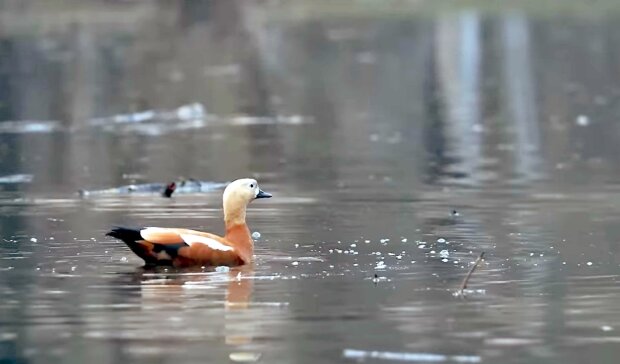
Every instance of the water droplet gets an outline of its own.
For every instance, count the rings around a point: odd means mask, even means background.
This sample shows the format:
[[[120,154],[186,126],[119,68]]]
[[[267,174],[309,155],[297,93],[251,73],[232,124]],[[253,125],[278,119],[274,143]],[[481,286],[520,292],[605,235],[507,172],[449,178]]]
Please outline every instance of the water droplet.
[[[300,265],[299,264],[299,262],[298,261],[294,261],[290,264],[294,266]]]
[[[247,352],[233,352],[235,353],[230,353],[229,356],[230,360],[236,362],[256,362],[261,358],[261,354],[259,353]]]
[[[256,231],[252,233],[252,238],[255,239],[259,239],[261,236],[260,232]]]
[[[588,116],[584,115],[579,115],[576,119],[576,124],[579,126],[587,126],[590,124],[590,120]]]
[[[120,260],[122,262],[127,262],[128,261],[127,257],[121,257]]]
[[[33,237],[33,238],[30,239],[31,242],[35,243],[39,240],[38,239]]]
[[[440,238],[436,240],[438,241],[436,242],[440,243],[444,243],[447,241],[443,238]]]
[[[592,266],[594,264],[590,261],[589,260],[586,264],[589,266]]]

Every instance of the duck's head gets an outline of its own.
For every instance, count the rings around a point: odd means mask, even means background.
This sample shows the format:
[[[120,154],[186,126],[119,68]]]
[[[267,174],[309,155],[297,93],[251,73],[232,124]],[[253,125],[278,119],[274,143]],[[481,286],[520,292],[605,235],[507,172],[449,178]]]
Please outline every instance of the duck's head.
[[[223,195],[223,201],[224,211],[226,215],[233,213],[239,210],[245,210],[245,207],[253,200],[261,198],[270,198],[272,195],[263,191],[260,189],[256,180],[248,178],[236,180],[230,183],[226,188]]]

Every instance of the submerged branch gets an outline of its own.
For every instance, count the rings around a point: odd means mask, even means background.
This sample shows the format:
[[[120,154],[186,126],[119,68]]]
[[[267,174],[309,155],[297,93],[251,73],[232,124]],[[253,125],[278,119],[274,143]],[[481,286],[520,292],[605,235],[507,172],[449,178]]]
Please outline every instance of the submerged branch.
[[[464,294],[464,289],[466,289],[469,280],[475,270],[484,257],[485,252],[481,252],[479,256],[476,260],[466,276],[462,282],[459,291],[459,293],[462,297]]]

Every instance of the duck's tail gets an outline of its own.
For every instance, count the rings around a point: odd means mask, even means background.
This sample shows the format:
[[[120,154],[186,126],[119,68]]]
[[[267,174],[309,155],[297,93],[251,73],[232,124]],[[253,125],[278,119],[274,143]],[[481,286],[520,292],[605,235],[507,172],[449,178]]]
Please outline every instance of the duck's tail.
[[[158,260],[154,250],[153,252],[154,245],[151,243],[143,239],[140,233],[143,228],[114,227],[113,229],[106,233],[106,235],[121,240],[138,256],[144,260],[146,265],[156,265]]]
[[[135,242],[139,240],[144,240],[141,236],[140,231],[144,228],[134,228],[120,227],[118,226],[113,228],[113,229],[106,233],[106,236],[110,236],[118,239],[123,241],[128,244]]]

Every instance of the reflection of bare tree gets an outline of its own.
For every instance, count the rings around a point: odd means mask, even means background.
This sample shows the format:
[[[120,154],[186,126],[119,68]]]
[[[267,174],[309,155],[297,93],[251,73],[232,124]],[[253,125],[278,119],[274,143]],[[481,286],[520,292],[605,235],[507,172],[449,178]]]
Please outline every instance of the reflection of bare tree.
[[[514,156],[516,160],[515,171],[519,176],[530,180],[535,176],[538,169],[537,162],[540,151],[540,124],[538,118],[538,109],[532,64],[532,57],[530,51],[530,34],[528,24],[523,15],[511,15],[502,24],[503,28],[504,60],[503,74],[506,85],[506,102],[508,114],[514,126],[514,137],[515,151]]]
[[[468,174],[467,180],[476,181],[480,177],[478,172],[482,156],[482,141],[480,132],[482,128],[479,106],[480,84],[480,67],[482,47],[480,39],[480,16],[474,12],[462,13],[458,18],[449,17],[441,20],[438,24],[436,47],[439,77],[441,80],[446,109],[446,128],[447,138],[451,146],[452,155],[457,156],[461,161],[460,165],[461,171]]]
[[[445,120],[443,100],[440,93],[440,84],[439,75],[437,71],[437,58],[435,49],[436,45],[435,42],[430,42],[431,51],[427,52],[427,59],[425,63],[425,75],[423,92],[423,97],[425,108],[425,114],[427,121],[424,132],[423,141],[428,157],[427,169],[425,174],[427,178],[427,183],[434,184],[439,180],[447,167],[450,163],[451,159],[448,155],[447,144],[445,132]]]
[[[263,32],[262,27],[255,28],[252,23],[247,21],[246,8],[252,8],[239,1],[223,1],[204,2],[184,1],[180,3],[179,18],[179,25],[185,29],[180,35],[186,34],[188,38],[174,41],[180,45],[188,45],[182,52],[188,55],[197,51],[204,54],[204,58],[196,60],[192,57],[184,60],[185,66],[195,62],[204,69],[196,69],[196,74],[206,73],[217,77],[217,69],[209,69],[209,65],[220,66],[220,72],[231,72],[230,76],[235,77],[235,94],[231,95],[231,101],[239,103],[234,111],[239,111],[253,115],[269,115],[271,110],[265,73],[254,33]]]

